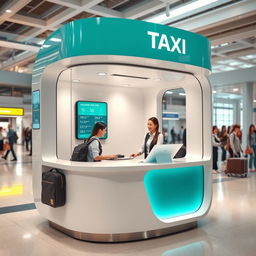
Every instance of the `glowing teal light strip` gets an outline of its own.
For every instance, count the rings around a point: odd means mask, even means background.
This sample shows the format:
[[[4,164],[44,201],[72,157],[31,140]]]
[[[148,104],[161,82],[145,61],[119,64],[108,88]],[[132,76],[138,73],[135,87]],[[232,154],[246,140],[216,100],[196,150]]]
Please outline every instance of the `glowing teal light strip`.
[[[164,219],[171,218],[188,214],[195,212],[199,209],[203,201],[204,191],[204,171],[203,166],[190,166],[192,167],[187,167],[167,169],[163,169],[151,170],[147,172],[144,178],[144,183],[145,187],[152,210],[156,216],[160,219]]]

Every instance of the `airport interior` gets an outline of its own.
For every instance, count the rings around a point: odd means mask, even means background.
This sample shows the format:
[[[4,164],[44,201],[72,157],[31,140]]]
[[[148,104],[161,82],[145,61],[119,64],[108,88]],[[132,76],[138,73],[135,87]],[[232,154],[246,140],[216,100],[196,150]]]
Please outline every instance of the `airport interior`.
[[[132,256],[256,256],[256,29],[256,0],[0,0],[0,256],[44,256],[49,255]]]

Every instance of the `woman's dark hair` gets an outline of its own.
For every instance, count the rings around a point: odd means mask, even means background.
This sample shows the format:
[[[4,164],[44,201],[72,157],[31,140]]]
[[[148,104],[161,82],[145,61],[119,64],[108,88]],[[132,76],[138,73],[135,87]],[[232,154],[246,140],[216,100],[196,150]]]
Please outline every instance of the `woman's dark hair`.
[[[224,133],[225,131],[223,130],[226,130],[226,126],[224,124],[221,129],[221,133],[225,134]]]
[[[215,124],[212,128],[212,131],[213,133],[216,128],[218,129],[218,128]]]
[[[255,132],[255,127],[252,123],[249,128],[249,135],[250,135],[254,132]],[[252,126],[254,129],[254,130],[252,133],[251,130]]]
[[[228,134],[232,133],[231,132],[232,127],[230,126],[228,126],[227,131]]]
[[[235,129],[239,128],[240,130],[240,125],[238,124],[234,124],[232,127],[231,132],[232,134],[235,130]]]
[[[95,124],[93,128],[92,132],[89,138],[88,139],[88,140],[92,137],[96,135],[97,135],[98,131],[101,130],[105,129],[107,127],[106,124],[105,124],[102,122],[99,122],[95,123]]]
[[[157,118],[156,117],[152,117],[148,119],[148,121],[152,121],[155,126],[156,124],[156,130],[155,135],[152,141],[153,144],[156,144],[158,139],[159,131],[159,123]]]

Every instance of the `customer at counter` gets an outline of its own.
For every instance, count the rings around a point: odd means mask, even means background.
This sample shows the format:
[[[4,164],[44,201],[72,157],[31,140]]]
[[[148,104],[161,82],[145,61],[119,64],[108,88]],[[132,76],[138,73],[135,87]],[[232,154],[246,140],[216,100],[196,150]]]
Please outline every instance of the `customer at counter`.
[[[148,119],[147,126],[149,132],[146,134],[144,142],[139,151],[139,152],[131,154],[130,156],[132,157],[136,157],[143,154],[144,152],[144,158],[146,158],[155,145],[163,144],[163,133],[162,135],[159,131],[159,123],[157,118],[156,117],[152,117]]]
[[[98,161],[109,159],[116,159],[117,157],[117,155],[102,155],[102,145],[99,139],[100,138],[104,136],[106,132],[106,125],[102,122],[97,122],[94,126],[91,134],[87,141],[88,145],[87,161],[89,162],[93,162]]]

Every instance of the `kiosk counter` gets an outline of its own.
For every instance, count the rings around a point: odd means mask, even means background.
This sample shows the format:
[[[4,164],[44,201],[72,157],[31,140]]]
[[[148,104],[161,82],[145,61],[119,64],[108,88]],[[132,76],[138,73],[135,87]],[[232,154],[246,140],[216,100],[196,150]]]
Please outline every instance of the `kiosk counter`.
[[[210,45],[207,39],[199,35],[171,27],[133,20],[110,18],[91,18],[74,21],[63,26],[46,39],[37,57],[32,78],[33,94],[33,188],[35,204],[40,214],[49,221],[51,226],[75,238],[91,241],[112,242],[145,239],[185,230],[196,226],[197,221],[207,213],[210,207],[212,195],[211,174],[211,88],[207,78],[210,72]],[[186,92],[186,157],[174,159],[168,163],[146,163],[137,158],[128,160],[107,160],[99,162],[75,162],[70,160],[73,148],[87,138],[93,124],[98,120],[107,123],[107,135],[101,139],[104,154],[123,154],[127,156],[137,150],[143,142],[146,132],[146,123],[149,117],[155,116],[159,119],[161,128],[163,117],[162,100],[167,91],[181,88]],[[66,175],[66,202],[64,206],[53,208],[41,202],[41,190],[42,174],[54,168],[59,170]]]

